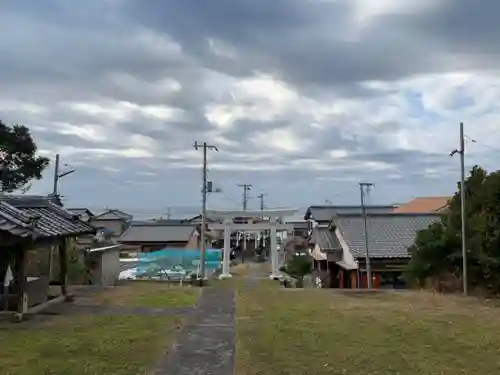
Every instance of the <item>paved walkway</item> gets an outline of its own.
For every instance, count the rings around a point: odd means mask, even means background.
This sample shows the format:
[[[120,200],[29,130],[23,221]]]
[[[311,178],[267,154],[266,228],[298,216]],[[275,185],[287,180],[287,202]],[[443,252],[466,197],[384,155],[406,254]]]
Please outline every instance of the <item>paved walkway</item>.
[[[220,287],[204,288],[197,307],[177,337],[177,343],[163,361],[152,374],[156,375],[233,375],[234,371],[235,337],[235,296],[232,288]]]

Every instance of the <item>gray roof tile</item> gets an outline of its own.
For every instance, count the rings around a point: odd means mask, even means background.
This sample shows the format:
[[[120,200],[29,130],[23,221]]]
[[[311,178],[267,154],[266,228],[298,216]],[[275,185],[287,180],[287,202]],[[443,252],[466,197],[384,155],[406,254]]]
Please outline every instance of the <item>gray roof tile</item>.
[[[148,224],[141,222],[139,224],[131,225],[125,233],[119,239],[120,242],[139,242],[143,243],[150,242],[187,242],[191,236],[196,227],[195,225],[184,224],[178,225],[169,224],[163,225],[156,222],[152,222]]]
[[[159,220],[155,220],[133,221],[131,223],[132,226],[170,226],[189,225],[194,226],[190,222],[185,219],[163,219]]]
[[[306,210],[305,218],[309,218],[314,220],[318,222],[330,222],[335,215],[352,214],[361,214],[361,206],[357,205],[325,205],[323,206],[311,206]],[[392,212],[397,205],[372,205],[367,207],[367,213],[385,213]]]
[[[4,196],[0,198],[0,230],[8,232],[16,236],[25,237],[35,237],[75,236],[82,234],[90,234],[95,232],[93,228],[78,219],[70,212],[58,204],[59,202],[56,197],[28,196]]]
[[[94,215],[91,211],[86,208],[68,208],[67,210],[73,214],[77,216],[81,216],[85,214],[89,215],[90,216],[94,216]]]
[[[313,229],[311,236],[311,242],[318,245],[322,251],[335,250],[341,249],[341,246],[334,232],[327,227],[322,227],[318,226]]]
[[[121,220],[128,221],[132,220],[133,217],[134,216],[117,209],[110,209],[98,214],[93,217],[94,220]]]
[[[368,216],[368,226],[369,248],[370,258],[402,258],[409,257],[408,249],[414,242],[418,231],[426,228],[431,224],[440,220],[441,215],[435,214],[372,214]],[[359,258],[365,258],[365,246],[364,223],[362,215],[338,215],[334,220],[349,248],[354,257]]]
[[[294,229],[299,230],[306,230],[309,228],[309,224],[308,221],[304,220],[300,220],[302,221],[286,221],[286,224],[292,224]]]

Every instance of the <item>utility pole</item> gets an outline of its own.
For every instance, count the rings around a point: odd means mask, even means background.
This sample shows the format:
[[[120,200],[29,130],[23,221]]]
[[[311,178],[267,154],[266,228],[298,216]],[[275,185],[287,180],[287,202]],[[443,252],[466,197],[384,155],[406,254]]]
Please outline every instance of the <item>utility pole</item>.
[[[464,126],[462,121],[460,124],[460,132],[459,149],[454,150],[450,153],[450,157],[458,153],[460,154],[460,159],[461,179],[460,183],[461,197],[461,238],[462,246],[463,268],[463,292],[466,297],[468,293],[468,279],[467,264],[466,229],[466,221],[465,198],[465,151],[464,130]]]
[[[258,195],[258,197],[260,200],[260,210],[263,211],[264,209],[264,199],[265,195],[266,194],[262,193]],[[267,235],[267,230],[265,230],[260,233],[260,234],[262,237],[262,242],[263,248],[265,245],[265,238]],[[264,220],[264,216],[262,216],[261,218],[262,222]]]
[[[265,194],[261,193],[258,197],[260,200],[260,210],[263,211],[264,209],[264,200]]]
[[[58,195],[58,187],[59,173],[60,155],[58,154],[56,154],[55,161],[55,165],[53,183],[53,195],[56,196]]]
[[[242,201],[243,205],[243,210],[245,211],[247,210],[248,196],[248,192],[252,190],[252,185],[250,184],[240,184],[236,185],[243,188],[243,197]]]
[[[0,156],[0,195],[4,195],[5,187],[5,183],[7,172],[7,168],[6,164],[5,159]]]
[[[55,161],[55,165],[53,183],[53,194],[54,196],[58,196],[58,187],[59,179],[60,179],[76,171],[74,170],[76,169],[71,169],[67,171],[63,172],[60,172],[60,155],[56,153]],[[67,166],[69,165],[65,164],[63,165]]]
[[[373,183],[361,182],[360,184],[359,182],[362,213],[364,222],[365,246],[366,271],[367,277],[367,285],[368,289],[372,289],[372,284],[371,265],[369,253],[369,238],[367,222],[367,212],[365,204],[365,195],[374,185]]]
[[[207,149],[214,150],[218,152],[218,148],[214,145],[208,145],[205,141],[201,146],[196,140],[193,147],[197,150],[201,147],[203,148],[202,186],[202,210],[201,219],[200,240],[201,244],[200,265],[200,280],[204,280],[206,277],[205,265],[206,253],[206,241],[205,237],[206,215],[207,188]],[[200,285],[202,285],[202,281],[200,281]]]
[[[247,211],[248,197],[248,192],[252,190],[252,185],[250,184],[239,184],[236,186],[244,188],[243,189],[243,194],[242,199],[243,211]],[[246,232],[243,232],[243,247],[241,251],[241,262],[244,263],[245,261],[245,255],[247,244],[247,236]]]

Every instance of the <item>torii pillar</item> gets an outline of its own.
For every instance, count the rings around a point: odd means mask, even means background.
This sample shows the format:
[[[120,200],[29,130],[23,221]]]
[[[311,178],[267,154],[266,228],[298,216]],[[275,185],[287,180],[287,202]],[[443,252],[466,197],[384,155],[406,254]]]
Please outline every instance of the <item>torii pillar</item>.
[[[277,248],[277,234],[276,227],[272,226],[270,230],[270,244],[271,266],[271,274],[269,277],[270,279],[277,280],[281,278],[281,275],[279,271],[278,259]]]
[[[220,276],[219,275],[219,279],[225,279],[233,277],[230,273],[230,258],[231,248],[230,243],[231,229],[228,222],[224,223],[227,224],[224,229],[224,244],[223,257],[222,272]]]

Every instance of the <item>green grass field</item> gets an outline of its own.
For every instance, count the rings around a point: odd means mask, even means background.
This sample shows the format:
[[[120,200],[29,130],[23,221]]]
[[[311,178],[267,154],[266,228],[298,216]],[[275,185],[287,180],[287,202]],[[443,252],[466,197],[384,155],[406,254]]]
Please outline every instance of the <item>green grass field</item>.
[[[147,282],[137,281],[118,287],[112,288],[94,296],[93,299],[98,302],[120,306],[157,308],[182,307],[194,306],[202,289],[196,287],[175,285],[159,282]]]
[[[176,333],[182,325],[182,318],[178,316],[146,316],[124,315],[108,316],[63,315],[51,317],[44,322],[12,325],[5,329],[0,329],[0,375],[138,375],[147,374],[163,354],[169,350]],[[139,283],[113,288],[89,297],[85,297],[86,302],[97,305],[106,304],[118,306],[160,308],[193,306],[196,301],[201,289],[174,286],[160,283]]]
[[[286,289],[264,283],[260,288],[239,288],[237,310],[237,375],[308,375],[341,374],[357,375],[382,374],[416,375],[500,374],[500,309],[473,299],[416,292],[403,292],[368,294],[343,293],[325,289]]]

